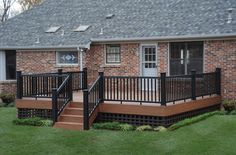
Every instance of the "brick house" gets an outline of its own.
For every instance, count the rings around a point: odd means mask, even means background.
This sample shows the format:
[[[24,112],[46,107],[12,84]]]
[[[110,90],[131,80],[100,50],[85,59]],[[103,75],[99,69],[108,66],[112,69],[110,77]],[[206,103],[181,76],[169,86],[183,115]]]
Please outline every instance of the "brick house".
[[[20,70],[26,73],[38,73],[51,71],[55,71],[60,68],[64,70],[75,71],[81,70],[84,66],[88,68],[89,81],[91,82],[96,78],[98,70],[104,70],[105,75],[157,76],[162,72],[167,72],[168,75],[174,75],[189,74],[192,69],[202,72],[212,71],[217,67],[221,67],[223,72],[222,83],[222,94],[224,98],[235,98],[236,94],[236,27],[235,12],[236,4],[234,0],[223,1],[225,0],[207,1],[203,0],[197,1],[182,0],[178,1],[169,0],[134,1],[125,0],[121,2],[111,1],[77,1],[73,0],[56,2],[51,0],[48,0],[41,5],[23,13],[0,25],[0,60],[1,65],[0,70],[0,92],[15,92],[15,71]]]
[[[161,72],[165,72],[169,75],[178,75],[189,74],[191,70],[195,69],[197,73],[214,71],[216,67],[222,68],[222,97],[236,99],[236,4],[234,0],[201,0],[197,1],[191,0],[145,0],[141,1],[137,0],[124,0],[120,1],[112,0],[97,1],[87,0],[61,0],[57,1],[51,0],[47,0],[42,4],[21,14],[0,25],[0,92],[15,92],[16,82],[16,74],[15,73],[18,69],[24,73],[35,73],[54,72],[60,69],[67,71],[78,71],[85,67],[88,67],[88,75],[89,83],[92,83],[96,78],[99,71],[104,71],[105,75],[146,76],[159,76]]]
[[[118,4],[116,1],[98,1],[94,2],[86,1],[77,2],[72,0],[64,2],[63,1],[57,2],[49,0],[41,5],[31,10],[25,12],[2,24],[0,34],[0,46],[1,50],[0,55],[1,70],[0,83],[0,91],[15,92],[15,71],[20,70],[26,73],[34,73],[54,71],[60,68],[64,70],[80,70],[84,67],[88,68],[90,83],[96,78],[98,70],[104,70],[105,75],[122,75],[145,76],[156,76],[163,72],[167,72],[168,75],[188,74],[194,68],[198,72],[211,71],[218,67],[222,68],[223,73],[222,88],[222,93],[224,98],[235,98],[236,94],[236,27],[235,12],[236,5],[233,0],[225,1],[221,0],[213,1],[187,1],[183,0],[179,1],[131,1],[125,0]],[[149,50],[153,52],[150,57],[145,59],[144,52]],[[62,60],[66,56],[76,58],[70,61]]]

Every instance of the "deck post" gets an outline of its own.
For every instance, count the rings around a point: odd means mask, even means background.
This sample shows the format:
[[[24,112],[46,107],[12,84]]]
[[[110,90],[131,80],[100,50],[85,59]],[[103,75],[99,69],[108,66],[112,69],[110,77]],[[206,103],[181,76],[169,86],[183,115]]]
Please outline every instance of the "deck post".
[[[58,81],[58,88],[59,88],[63,81],[61,76],[63,71],[62,69],[58,69],[58,76],[59,74]]]
[[[216,74],[216,83],[215,88],[216,86],[216,91],[217,95],[221,95],[221,68],[216,68],[216,72],[215,70]]]
[[[22,99],[23,93],[23,81],[21,80],[23,80],[22,76],[22,72],[21,71],[17,71],[16,75],[17,81],[17,99]]]
[[[104,72],[99,72],[99,78],[100,76],[99,85],[99,94],[100,102],[103,102],[104,100]]]
[[[58,111],[57,106],[57,88],[53,88],[52,91],[52,115],[53,123],[57,122],[57,115]]]
[[[83,82],[82,84],[83,86],[82,85],[83,89],[87,89],[88,88],[87,83],[87,68],[83,68],[83,81],[82,79]]]
[[[161,104],[162,106],[166,106],[166,73],[161,73]]]
[[[191,88],[192,96],[192,100],[196,100],[196,70],[192,70],[191,73]]]
[[[73,101],[73,88],[72,83],[73,85],[72,80],[72,73],[69,73],[69,79],[68,83],[69,89],[69,93],[70,97],[69,95],[70,101]]]
[[[84,89],[86,90],[83,90],[83,103],[84,117],[84,122],[83,120],[84,124],[83,123],[84,126],[84,130],[89,130],[89,111],[88,107],[89,109],[88,104],[88,89]]]

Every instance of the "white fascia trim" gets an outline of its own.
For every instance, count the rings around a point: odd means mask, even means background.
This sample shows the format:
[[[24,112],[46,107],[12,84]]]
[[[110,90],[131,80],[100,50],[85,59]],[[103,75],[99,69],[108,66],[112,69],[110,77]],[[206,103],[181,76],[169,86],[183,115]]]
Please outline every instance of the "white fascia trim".
[[[189,40],[206,39],[211,39],[228,38],[234,38],[236,37],[236,33],[233,33],[229,34],[221,34],[203,35],[191,35],[175,36],[171,36],[153,37],[146,37],[128,38],[104,38],[106,39],[100,38],[93,38],[92,37],[91,42],[97,43],[102,42],[117,42],[134,41],[163,41],[180,40]]]
[[[74,50],[81,49],[90,49],[91,42],[87,43],[89,44],[76,45],[62,46],[3,46],[1,47],[0,45],[0,50],[49,50],[54,49],[52,50],[59,49],[76,49]]]

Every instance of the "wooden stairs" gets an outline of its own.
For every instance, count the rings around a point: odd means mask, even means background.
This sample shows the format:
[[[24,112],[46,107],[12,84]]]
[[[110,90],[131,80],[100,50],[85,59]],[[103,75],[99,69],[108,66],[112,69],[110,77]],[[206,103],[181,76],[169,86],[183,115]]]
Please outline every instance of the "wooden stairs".
[[[83,103],[76,102],[72,102],[68,104],[58,118],[58,120],[54,125],[55,128],[59,128],[73,130],[83,130]]]

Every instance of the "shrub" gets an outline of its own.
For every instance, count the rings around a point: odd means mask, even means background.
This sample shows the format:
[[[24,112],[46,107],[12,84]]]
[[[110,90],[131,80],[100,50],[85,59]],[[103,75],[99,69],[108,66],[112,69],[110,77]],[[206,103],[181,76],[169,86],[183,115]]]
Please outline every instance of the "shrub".
[[[155,128],[154,127],[154,131],[162,132],[166,132],[167,130],[168,129],[162,126],[160,126]]]
[[[227,115],[229,113],[227,111],[223,110],[219,111],[218,110],[218,115]]]
[[[6,93],[2,93],[1,95],[0,93],[0,97],[5,104],[6,102],[6,106],[7,105],[15,101],[15,95],[14,94]]]
[[[149,125],[142,125],[144,126],[140,126],[136,128],[136,131],[152,131],[154,129]]]
[[[175,124],[171,125],[168,129],[172,131],[173,130],[175,130],[181,127],[193,124],[194,123],[204,120],[209,117],[214,116],[212,115],[216,115],[220,113],[219,111],[214,111],[216,112],[212,112],[201,115],[191,118],[186,119],[182,121],[178,122]]]
[[[94,123],[93,126],[94,129],[100,129],[115,130],[120,130],[120,123],[118,122],[107,122],[105,123]]]
[[[120,130],[125,131],[131,131],[135,130],[135,127],[129,124],[120,124]]]
[[[234,110],[229,113],[231,115],[236,115],[236,110]]]
[[[44,120],[40,118],[36,117],[33,118],[19,119],[17,119],[13,120],[13,124],[17,125],[21,125],[34,126],[52,126],[53,122],[50,120]]]
[[[42,125],[40,126],[48,127],[53,126],[53,121],[51,120],[41,120]]]
[[[228,112],[230,112],[236,109],[236,102],[233,100],[225,100],[222,102],[224,109]]]
[[[94,129],[99,129],[112,130],[116,130],[127,131],[131,131],[135,129],[134,126],[130,125],[131,124],[127,124],[116,122],[107,122],[105,123],[94,123],[93,126]]]

